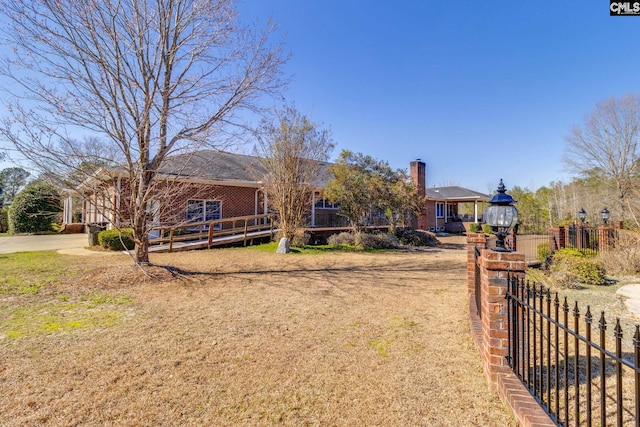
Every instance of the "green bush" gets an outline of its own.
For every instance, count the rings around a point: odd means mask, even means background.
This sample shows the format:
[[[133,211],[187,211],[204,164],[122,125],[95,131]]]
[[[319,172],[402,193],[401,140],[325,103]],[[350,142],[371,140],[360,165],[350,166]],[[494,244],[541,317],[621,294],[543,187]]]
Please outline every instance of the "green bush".
[[[576,262],[573,266],[573,271],[582,283],[585,283],[591,285],[602,285],[605,283],[606,273],[604,266],[599,262],[588,258],[584,258]]]
[[[8,208],[3,208],[1,209],[0,210],[0,233],[6,233],[9,231],[8,212]]]
[[[415,246],[435,246],[440,243],[436,237],[434,233],[428,231],[420,230],[396,230],[395,236],[399,239],[400,244],[404,245]]]
[[[60,212],[62,211],[59,193],[52,185],[36,181],[26,186],[21,192],[16,195],[11,204],[8,217],[10,231],[14,233],[34,233],[52,231],[52,226]]]
[[[571,287],[581,283],[592,285],[602,285],[605,283],[606,271],[603,264],[592,257],[586,255],[578,249],[565,248],[555,252],[552,257],[552,271],[557,275],[563,277],[563,285]]]
[[[490,235],[493,234],[492,228],[491,226],[487,224],[483,224],[482,227],[482,231],[486,234]]]
[[[469,230],[467,230],[471,233],[477,233],[482,232],[482,226],[478,223],[470,223],[469,226]]]
[[[543,242],[545,243],[540,243],[537,247],[537,260],[542,261],[540,262],[545,262],[551,254],[550,245],[548,242]]]
[[[133,239],[133,230],[129,228],[117,230],[118,229],[105,230],[98,233],[98,242],[100,246],[106,249],[117,251],[126,250],[132,250],[135,245]]]

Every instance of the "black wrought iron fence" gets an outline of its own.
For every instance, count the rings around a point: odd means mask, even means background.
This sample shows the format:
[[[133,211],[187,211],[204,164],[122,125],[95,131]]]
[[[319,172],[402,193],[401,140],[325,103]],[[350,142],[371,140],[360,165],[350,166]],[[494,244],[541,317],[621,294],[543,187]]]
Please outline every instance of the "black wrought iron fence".
[[[608,325],[603,310],[597,320],[592,316],[589,306],[582,317],[577,302],[571,309],[565,297],[562,302],[542,285],[525,283],[523,279],[510,277],[506,297],[508,305],[508,336],[509,348],[507,360],[514,372],[545,409],[556,423],[561,426],[640,426],[640,330],[640,326],[636,324],[632,352],[622,352],[623,331],[618,317],[611,335],[606,336]],[[597,337],[592,340],[592,331],[595,327]]]
[[[566,241],[565,243],[566,247],[578,249],[587,254],[598,254],[598,232],[596,227],[590,227],[573,224],[566,227]]]
[[[479,260],[480,256],[480,250],[477,246],[474,249],[475,260],[474,263],[475,272],[474,277],[475,282],[474,285],[474,290],[476,307],[478,316],[481,317],[481,306],[482,302],[481,287],[481,281]]]

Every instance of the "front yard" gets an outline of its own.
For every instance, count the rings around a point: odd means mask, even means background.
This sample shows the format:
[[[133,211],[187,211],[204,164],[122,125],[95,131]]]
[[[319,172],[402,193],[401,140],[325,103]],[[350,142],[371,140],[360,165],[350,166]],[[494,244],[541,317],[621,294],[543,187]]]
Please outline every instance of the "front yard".
[[[418,252],[331,253],[278,255],[253,249],[229,249],[152,255],[152,263],[171,267],[171,271],[155,268],[153,281],[131,266],[128,257],[103,253],[84,257],[49,253],[1,255],[0,277],[15,278],[0,285],[0,425],[349,425],[510,426],[514,422],[483,377],[479,356],[469,336],[465,250],[436,248]]]

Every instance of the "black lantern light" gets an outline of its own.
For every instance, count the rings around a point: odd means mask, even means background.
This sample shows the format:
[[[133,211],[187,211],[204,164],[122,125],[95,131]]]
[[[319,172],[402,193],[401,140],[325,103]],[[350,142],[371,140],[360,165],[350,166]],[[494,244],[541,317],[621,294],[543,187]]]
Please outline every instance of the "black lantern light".
[[[506,248],[504,243],[507,235],[510,229],[515,226],[518,220],[518,214],[517,210],[512,204],[516,202],[510,195],[505,194],[506,190],[503,182],[501,178],[498,188],[498,193],[493,196],[488,202],[490,205],[486,212],[486,223],[490,225],[493,233],[497,236],[495,251],[506,252],[510,252],[510,249]]]
[[[585,221],[587,216],[587,212],[582,208],[581,209],[578,213],[578,217],[580,220],[583,225]]]
[[[603,221],[604,225],[607,225],[608,221],[610,217],[610,213],[608,209],[605,207],[600,213],[601,218]]]

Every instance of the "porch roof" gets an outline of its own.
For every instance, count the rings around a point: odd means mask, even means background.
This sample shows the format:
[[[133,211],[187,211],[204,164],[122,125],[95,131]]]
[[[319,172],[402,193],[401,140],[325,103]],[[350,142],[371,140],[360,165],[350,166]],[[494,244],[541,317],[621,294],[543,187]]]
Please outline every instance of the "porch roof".
[[[458,186],[448,186],[446,187],[433,187],[425,189],[425,193],[428,199],[434,200],[454,202],[488,201],[491,196]]]

